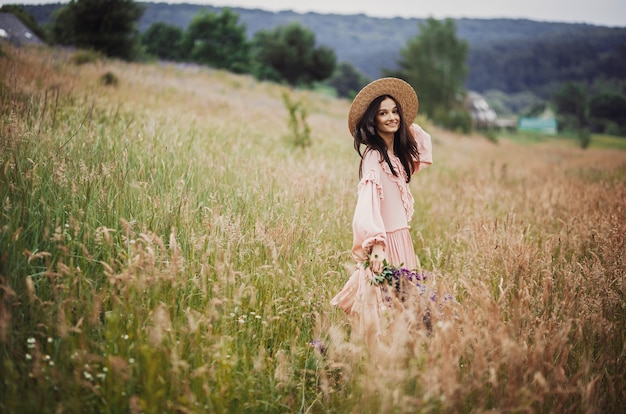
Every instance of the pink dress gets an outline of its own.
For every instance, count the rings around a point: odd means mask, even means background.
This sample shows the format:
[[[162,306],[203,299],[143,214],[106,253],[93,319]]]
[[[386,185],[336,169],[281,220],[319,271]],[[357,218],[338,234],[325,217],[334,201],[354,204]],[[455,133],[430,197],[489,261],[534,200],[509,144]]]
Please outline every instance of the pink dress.
[[[404,169],[397,156],[388,154],[398,176],[394,176],[386,162],[380,159],[377,151],[366,151],[363,160],[362,177],[358,189],[358,197],[353,220],[353,239],[352,256],[357,262],[354,271],[342,290],[331,300],[331,304],[340,308],[358,320],[357,329],[363,333],[379,333],[382,328],[382,317],[387,308],[386,303],[383,299],[381,288],[370,283],[372,276],[371,270],[363,266],[374,243],[384,244],[388,263],[397,267],[401,266],[412,270],[416,268],[417,264],[409,229],[409,224],[413,214],[414,200],[407,182]],[[432,147],[430,135],[414,123],[413,130],[421,160],[415,164],[415,172],[423,169],[432,163]]]

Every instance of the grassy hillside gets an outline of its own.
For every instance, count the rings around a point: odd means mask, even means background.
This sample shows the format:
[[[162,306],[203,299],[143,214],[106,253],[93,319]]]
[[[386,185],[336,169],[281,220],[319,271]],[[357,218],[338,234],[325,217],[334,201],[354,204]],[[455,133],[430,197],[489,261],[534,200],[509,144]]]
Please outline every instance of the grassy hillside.
[[[356,197],[358,158],[345,128],[349,103],[312,92],[293,91],[240,76],[194,66],[141,65],[109,60],[77,66],[70,51],[13,49],[3,44],[0,59],[0,408],[1,412],[420,412],[521,411],[544,412],[617,412],[624,403],[626,307],[626,212],[626,152],[543,142],[522,145],[505,139],[497,146],[480,137],[456,135],[433,128],[425,119],[418,120],[433,135],[435,164],[412,180],[416,214],[410,228],[423,270],[430,273],[427,288],[452,294],[456,302],[432,309],[433,329],[429,335],[421,323],[392,329],[380,350],[368,350],[351,333],[345,316],[329,305],[329,299],[343,286],[350,272],[351,217]],[[313,143],[306,151],[289,146],[283,91],[307,105]],[[118,78],[117,86],[105,86],[100,80],[107,72]],[[308,345],[318,339],[326,346],[324,354]]]

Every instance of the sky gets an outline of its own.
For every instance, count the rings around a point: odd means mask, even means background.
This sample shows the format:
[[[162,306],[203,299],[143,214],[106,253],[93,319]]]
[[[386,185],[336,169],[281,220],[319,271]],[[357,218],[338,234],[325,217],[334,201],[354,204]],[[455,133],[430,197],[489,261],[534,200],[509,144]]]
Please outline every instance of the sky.
[[[365,14],[372,17],[390,17],[421,18],[432,17],[439,19],[448,17],[455,18],[519,18],[543,21],[577,23],[585,23],[606,26],[626,27],[626,0],[450,0],[434,0],[428,1],[408,0],[205,0],[150,0],[154,2],[203,4],[220,7],[224,6],[261,9],[272,11],[290,10],[301,13],[311,12],[341,14]],[[0,4],[36,4],[66,2],[68,0],[0,0]]]

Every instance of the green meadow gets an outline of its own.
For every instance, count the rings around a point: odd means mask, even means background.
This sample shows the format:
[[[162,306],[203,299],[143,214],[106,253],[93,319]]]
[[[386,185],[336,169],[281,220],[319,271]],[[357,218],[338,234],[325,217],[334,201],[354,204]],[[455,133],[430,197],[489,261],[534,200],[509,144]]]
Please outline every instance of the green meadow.
[[[351,331],[348,318],[328,303],[351,273],[351,223],[358,181],[358,159],[346,126],[349,102],[315,91],[296,90],[204,67],[167,64],[131,64],[109,59],[77,64],[76,52],[2,46],[0,63],[0,413],[262,413],[571,412],[600,413],[621,412],[626,402],[626,152],[606,143],[585,150],[552,139],[521,143],[509,138],[494,143],[478,135],[465,136],[441,130],[419,115],[417,120],[433,137],[435,163],[410,181],[416,205],[411,230],[422,271],[429,272],[428,287],[455,297],[444,313],[433,309],[431,333],[418,323],[408,328],[390,329],[380,349],[368,349]],[[306,107],[312,145],[304,149],[293,144],[283,93]],[[325,349],[309,345],[315,339]]]

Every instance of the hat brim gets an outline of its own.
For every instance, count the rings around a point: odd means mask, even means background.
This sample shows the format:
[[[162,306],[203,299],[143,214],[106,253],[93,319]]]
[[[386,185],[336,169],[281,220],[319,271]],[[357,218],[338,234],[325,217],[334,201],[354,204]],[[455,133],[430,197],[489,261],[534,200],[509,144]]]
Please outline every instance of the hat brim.
[[[396,78],[388,77],[376,80],[365,86],[355,97],[350,107],[348,119],[348,126],[351,136],[354,132],[357,124],[362,117],[373,100],[382,95],[388,95],[393,97],[401,107],[406,122],[413,123],[417,115],[419,104],[417,94],[411,85],[403,80]]]

